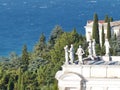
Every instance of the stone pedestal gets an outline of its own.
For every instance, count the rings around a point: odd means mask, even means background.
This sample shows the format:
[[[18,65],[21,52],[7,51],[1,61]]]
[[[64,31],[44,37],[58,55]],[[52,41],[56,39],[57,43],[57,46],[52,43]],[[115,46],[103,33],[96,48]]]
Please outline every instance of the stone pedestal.
[[[102,60],[106,61],[110,61],[110,56],[102,56]]]

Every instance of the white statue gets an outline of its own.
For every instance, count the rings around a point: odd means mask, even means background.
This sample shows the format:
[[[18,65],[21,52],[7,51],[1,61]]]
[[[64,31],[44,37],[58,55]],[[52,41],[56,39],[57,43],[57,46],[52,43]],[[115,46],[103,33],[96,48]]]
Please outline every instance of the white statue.
[[[72,44],[71,43],[71,47],[69,51],[70,53],[69,57],[70,59],[71,64],[73,64],[74,58],[74,49]]]
[[[89,55],[91,58],[92,54],[92,43],[90,39],[88,49]]]
[[[95,47],[96,43],[94,38],[92,44],[92,48],[93,56],[96,56],[96,52]]]
[[[86,53],[84,51],[81,47],[81,45],[79,45],[79,48],[77,50],[76,55],[78,55],[79,64],[83,63],[82,62],[82,55]]]
[[[106,54],[104,55],[109,56],[110,52],[109,49],[111,48],[109,43],[108,39],[105,39],[105,43],[104,43],[106,51]]]
[[[69,61],[68,56],[68,46],[67,44],[64,48],[65,52],[65,64],[68,64],[68,59]]]

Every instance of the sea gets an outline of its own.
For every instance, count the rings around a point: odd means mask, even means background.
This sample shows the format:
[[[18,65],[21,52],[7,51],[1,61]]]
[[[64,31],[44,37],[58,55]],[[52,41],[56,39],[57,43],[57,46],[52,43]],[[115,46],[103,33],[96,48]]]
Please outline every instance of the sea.
[[[51,32],[56,25],[60,25],[63,29],[63,30],[67,32],[72,31],[73,28],[76,28],[78,33],[85,34],[85,32],[84,25],[85,27],[87,21],[90,20],[94,19],[93,18],[94,13],[97,13],[98,15],[99,20],[101,20],[105,18],[105,15],[110,15],[108,16],[113,17],[114,20],[120,20],[120,0],[0,0],[0,56],[4,56],[8,57],[9,56],[11,52],[15,52],[19,55],[21,55],[23,45],[26,44],[28,49],[28,51],[32,51],[34,46],[37,42],[38,41],[41,34],[42,33],[44,33],[46,37],[46,38],[48,41],[51,33]]]

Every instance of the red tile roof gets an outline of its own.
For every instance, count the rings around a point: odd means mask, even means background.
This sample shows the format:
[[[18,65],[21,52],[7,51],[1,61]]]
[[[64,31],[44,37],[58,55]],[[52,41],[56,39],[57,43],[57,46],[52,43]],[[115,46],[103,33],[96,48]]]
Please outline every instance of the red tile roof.
[[[97,21],[102,24],[105,23],[105,22],[106,21],[102,20]],[[93,20],[88,20],[90,21],[86,21],[89,23],[93,22]]]

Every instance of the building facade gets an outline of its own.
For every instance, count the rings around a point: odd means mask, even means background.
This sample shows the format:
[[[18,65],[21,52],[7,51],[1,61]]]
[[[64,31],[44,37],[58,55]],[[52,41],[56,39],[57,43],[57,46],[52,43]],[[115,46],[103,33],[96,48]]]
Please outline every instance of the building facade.
[[[72,64],[73,65],[67,64],[69,65],[64,64],[62,67],[62,70],[58,71],[55,76],[58,81],[58,84],[59,90],[120,90],[120,62],[118,61],[89,61],[89,62],[84,65]],[[113,58],[116,58],[118,60],[118,58],[120,58],[120,57],[115,57]]]
[[[116,36],[120,36],[120,21],[112,21],[114,22],[110,22],[111,30],[111,34],[114,35],[116,34]],[[93,25],[93,21],[87,21],[87,23],[85,27],[84,26],[85,30],[86,39],[88,42],[91,38],[92,40],[92,31]],[[102,26],[104,26],[104,33],[106,38],[107,32],[107,23],[106,23],[102,20],[101,20],[98,22],[99,26],[99,38],[100,36],[99,40],[100,38],[100,43],[102,42],[101,38],[102,40]]]
[[[58,81],[58,86],[59,90],[120,90],[120,56],[111,56],[108,54],[107,54],[104,56],[94,56],[94,54],[87,56],[89,57],[83,58],[79,58],[80,55],[82,57],[83,54],[80,52],[83,51],[80,46],[77,50],[77,52],[79,52],[78,56],[78,60],[74,60],[74,49],[72,44],[69,50],[67,45],[64,47],[65,51],[65,62],[63,66],[62,64],[62,70],[58,71],[55,76],[55,77]],[[91,49],[93,49],[92,46]],[[71,51],[71,52],[69,51],[70,49]]]

